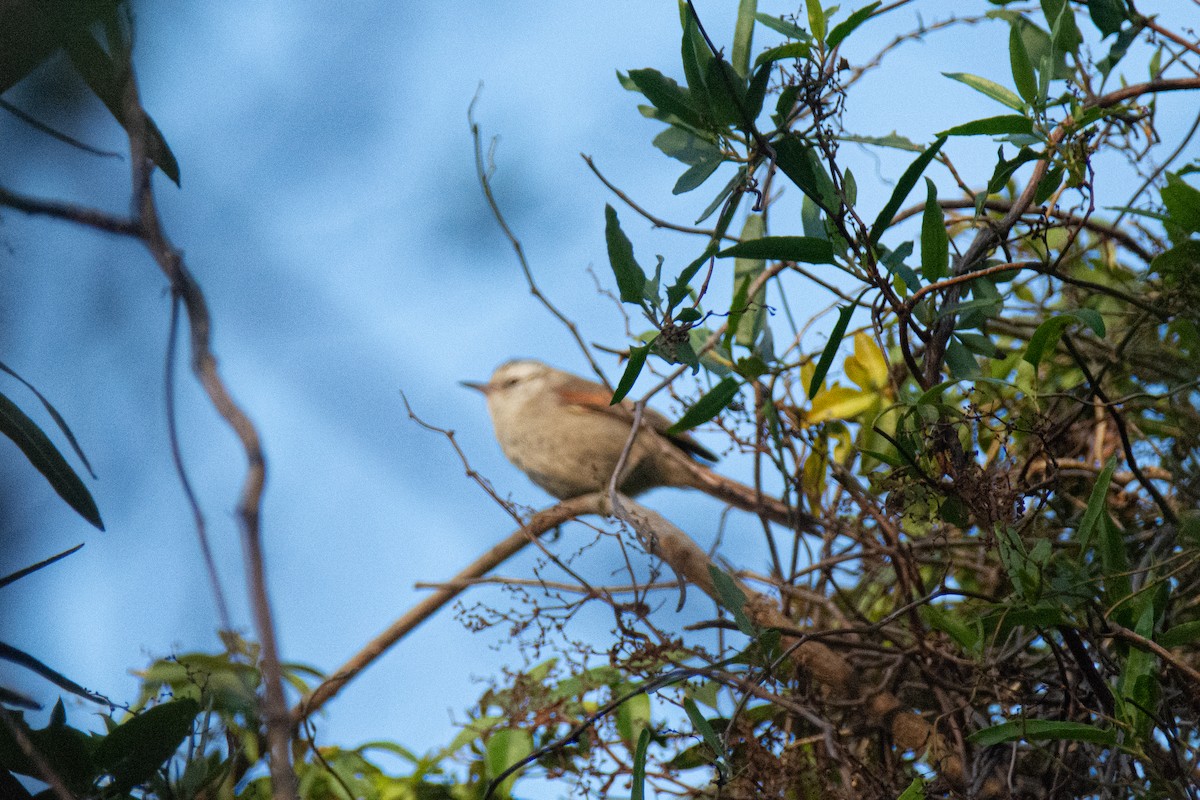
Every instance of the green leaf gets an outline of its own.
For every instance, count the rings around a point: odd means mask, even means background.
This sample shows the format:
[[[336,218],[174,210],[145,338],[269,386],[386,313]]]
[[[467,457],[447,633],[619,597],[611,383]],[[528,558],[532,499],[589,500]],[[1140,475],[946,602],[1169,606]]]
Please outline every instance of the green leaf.
[[[1006,88],[992,81],[982,77],[966,73],[942,73],[947,77],[960,82],[1017,111],[1023,111],[1023,103],[1021,98]]]
[[[942,210],[938,202],[937,188],[933,181],[926,177],[927,189],[927,197],[922,219],[921,248],[921,257],[922,275],[930,282],[942,279],[948,274],[949,252],[949,241]]]
[[[896,800],[925,800],[926,796],[925,791],[925,783],[920,777],[916,777]]]
[[[150,708],[125,722],[105,736],[96,749],[94,757],[97,765],[113,779],[111,790],[118,793],[126,792],[150,778],[175,752],[192,730],[192,724],[200,709],[199,704],[190,697],[170,701]]]
[[[1076,534],[1079,544],[1079,550],[1081,555],[1087,552],[1097,522],[1106,509],[1108,492],[1116,461],[1115,457],[1110,457],[1099,474],[1090,494],[1086,509],[1078,527]]]
[[[689,290],[690,282],[704,264],[714,256],[718,246],[717,242],[710,242],[701,255],[686,267],[678,276],[675,283],[667,288],[668,312],[673,311],[678,304],[685,298],[689,296]]]
[[[5,395],[0,394],[0,433],[12,440],[36,469],[43,474],[54,490],[68,505],[99,530],[105,529],[94,500],[82,481],[44,432]]]
[[[683,33],[681,45],[681,56],[686,82],[694,102],[702,106],[698,110],[701,116],[707,118],[709,114],[706,97],[707,93],[704,83],[704,78],[712,55],[700,31],[695,17],[689,5],[681,1],[680,6],[681,19],[683,23]]]
[[[953,339],[947,345],[945,356],[945,361],[953,378],[960,379],[972,379],[982,375],[979,365],[974,355],[957,340]]]
[[[776,163],[788,178],[804,192],[807,196],[830,216],[836,215],[840,205],[834,185],[814,149],[798,137],[789,135],[774,143],[776,154]]]
[[[998,149],[998,162],[987,188],[987,194],[994,194],[1001,191],[1015,172],[1027,162],[1040,160],[1043,156],[1025,146],[1010,160],[1005,160],[1003,154],[1003,146]]]
[[[95,95],[101,100],[112,116],[128,130],[130,124],[125,121],[124,104],[125,87],[123,83],[124,67],[117,64],[85,28],[73,31],[64,38],[64,47],[74,67]],[[146,156],[171,180],[179,187],[181,179],[179,164],[154,121],[143,110],[144,141]]]
[[[727,757],[722,743],[709,722],[702,714],[694,701],[689,697],[685,697],[683,703],[685,711],[694,728],[704,742],[711,750],[715,758],[719,774],[723,782],[728,779]]]
[[[825,378],[832,364],[857,304],[851,304],[840,307],[838,319],[830,333],[829,339],[818,362],[808,387],[808,395],[810,400],[816,397]]]
[[[832,246],[827,240],[806,236],[771,236],[741,242],[717,253],[718,258],[734,257],[775,260],[819,264],[834,264]]]
[[[494,732],[488,739],[486,743],[485,766],[487,774],[492,780],[533,753],[533,743],[530,733],[524,729],[505,728]],[[512,787],[522,770],[519,770],[504,780],[495,791],[500,797],[511,797]]]
[[[668,156],[689,165],[694,165],[722,158],[722,151],[708,140],[700,137],[690,130],[676,126],[670,126],[662,131],[653,139],[652,144]]]
[[[870,233],[870,243],[873,247],[877,245],[882,235],[891,224],[894,217],[921,175],[946,141],[946,137],[940,137],[914,160],[901,176],[891,196],[875,220]]]
[[[1019,24],[1015,22],[1010,29],[1009,44],[1010,66],[1015,85],[1021,97],[1031,106],[1036,108],[1040,106],[1041,102],[1038,91],[1038,81],[1024,43]]]
[[[959,125],[937,134],[939,137],[981,135],[1031,134],[1033,130],[1033,125],[1030,119],[1022,115],[1000,115],[981,119]]]
[[[629,70],[628,77],[654,107],[666,113],[673,115],[691,126],[699,128],[705,127],[687,89],[679,86],[676,81],[665,76],[653,69]]]
[[[635,383],[642,369],[651,348],[651,343],[630,348],[628,362],[609,405],[615,405],[624,399]]]
[[[871,145],[890,148],[919,153],[924,150],[924,146],[916,144],[906,137],[899,135],[894,129],[892,133],[882,136],[869,136],[849,134],[843,134],[836,136],[839,141]]]
[[[772,74],[772,66],[769,62],[757,67],[746,90],[745,101],[746,118],[742,126],[747,127],[756,121],[761,112]]]
[[[706,422],[713,418],[728,406],[736,396],[740,387],[739,382],[731,377],[726,377],[688,409],[680,419],[666,431],[670,434],[677,434],[688,430]]]
[[[1133,42],[1137,40],[1141,30],[1141,25],[1131,25],[1119,33],[1106,57],[1098,63],[1097,67],[1106,78],[1111,71],[1124,56]]]
[[[795,24],[773,16],[763,13],[756,13],[755,18],[759,23],[791,39],[808,42],[812,37],[808,32]]]
[[[643,728],[638,738],[634,755],[632,777],[631,800],[645,800],[645,779],[648,747],[651,737],[649,729]]]
[[[722,158],[719,156],[713,160],[699,163],[692,166],[681,175],[672,189],[672,194],[677,195],[689,192],[701,186],[722,164]]]
[[[1176,173],[1167,173],[1167,185],[1161,190],[1161,197],[1168,215],[1173,223],[1179,226],[1189,233],[1200,233],[1200,191],[1184,181]]]
[[[734,620],[739,630],[747,636],[754,637],[758,631],[745,612],[747,597],[730,575],[713,564],[709,564],[708,568],[720,605],[733,615]]]
[[[756,66],[773,63],[777,61],[788,59],[807,59],[810,53],[811,47],[807,42],[792,42],[771,48],[758,55],[755,61]],[[795,92],[791,94],[794,101]],[[790,87],[798,91],[798,87]],[[784,112],[777,107],[780,113]]]
[[[1090,328],[1096,336],[1103,338],[1105,334],[1105,327],[1102,316],[1096,311],[1089,309],[1077,309],[1049,318],[1039,325],[1029,340],[1023,360],[1036,367],[1048,351],[1052,351],[1066,327],[1075,322],[1082,322]]]
[[[1015,741],[1034,741],[1055,740],[1076,741],[1107,745],[1115,744],[1115,732],[1110,729],[1102,729],[1085,723],[1038,719],[1024,719],[1012,721],[977,731],[967,737],[972,743],[984,747]]]
[[[605,211],[606,222],[605,233],[607,248],[611,266],[618,285],[621,301],[639,305],[643,303],[647,279],[643,270],[634,257],[632,244],[621,228],[617,214],[611,205],[606,204]]]
[[[10,375],[34,394],[66,438],[72,449],[92,478],[97,477],[77,440],[64,418],[40,391],[16,372],[0,361],[0,371]]]
[[[746,165],[739,167],[732,178],[716,196],[695,221],[695,225],[701,223],[725,203],[734,190],[744,184],[747,170]],[[740,200],[741,193],[737,196]],[[731,204],[736,206],[737,202]]]
[[[835,26],[828,36],[826,42],[829,49],[835,48],[851,34],[854,30],[867,20],[882,3],[874,2],[854,12],[844,21]]]
[[[813,37],[819,42],[825,41],[827,18],[820,4],[820,0],[805,0],[809,27]]]
[[[1121,26],[1128,18],[1124,0],[1086,0],[1090,18],[1095,26],[1101,33],[1103,38],[1110,34],[1119,32]]]
[[[1057,52],[1077,54],[1078,49],[1083,40],[1074,20],[1074,12],[1067,0],[1041,0],[1041,5],[1049,27],[1054,47]]]
[[[746,104],[747,81],[724,59],[712,58],[703,77],[708,103],[714,122],[720,125],[731,125],[744,126],[751,121],[744,119],[744,111]]]
[[[1200,620],[1194,620],[1173,627],[1163,632],[1156,638],[1159,644],[1167,648],[1174,648],[1192,644],[1200,639]]]
[[[1066,171],[1062,165],[1058,164],[1048,169],[1040,181],[1035,191],[1033,202],[1035,206],[1039,206],[1047,201],[1057,190],[1061,184]]]
[[[616,727],[619,735],[624,743],[628,746],[634,746],[643,733],[647,731],[651,720],[651,698],[643,692],[629,697],[618,707],[616,717]]]
[[[740,0],[730,60],[735,70],[742,76],[748,76],[754,24],[757,8],[757,0]]]

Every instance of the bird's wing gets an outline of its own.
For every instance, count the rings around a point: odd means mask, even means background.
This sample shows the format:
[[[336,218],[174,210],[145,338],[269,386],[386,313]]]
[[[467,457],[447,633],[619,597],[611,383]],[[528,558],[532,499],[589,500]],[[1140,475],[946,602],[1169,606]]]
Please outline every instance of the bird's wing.
[[[627,400],[615,405],[611,404],[611,392],[600,384],[580,378],[573,378],[558,388],[562,401],[575,404],[611,415],[632,425],[634,415],[634,404]],[[673,423],[668,417],[648,407],[643,410],[642,422],[685,452],[709,461],[717,461],[718,457],[687,433],[667,433]]]

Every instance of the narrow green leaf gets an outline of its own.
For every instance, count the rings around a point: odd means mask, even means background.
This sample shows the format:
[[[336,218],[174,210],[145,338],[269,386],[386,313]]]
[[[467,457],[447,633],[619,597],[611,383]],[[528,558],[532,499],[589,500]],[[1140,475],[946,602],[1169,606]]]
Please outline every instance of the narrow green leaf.
[[[946,136],[940,137],[914,160],[901,176],[891,196],[874,222],[870,234],[870,243],[873,247],[877,245],[882,235],[892,223],[893,218],[928,165],[946,142]]]
[[[1015,741],[1032,741],[1055,740],[1076,741],[1110,745],[1115,743],[1115,732],[1110,729],[1103,729],[1084,723],[1038,719],[1025,719],[1012,721],[977,731],[966,738],[973,743],[985,747]]]
[[[847,19],[835,26],[829,34],[826,41],[828,48],[834,49],[851,34],[854,30],[867,20],[882,3],[874,2],[852,13]]]
[[[675,283],[667,288],[668,312],[673,311],[678,304],[685,298],[689,296],[689,288],[690,282],[702,266],[714,256],[718,245],[714,242],[710,242],[701,255],[686,267],[678,276]]]
[[[638,738],[634,755],[632,775],[631,800],[645,800],[645,782],[648,746],[651,738],[650,729],[643,728]]]
[[[767,64],[786,59],[807,59],[810,53],[811,47],[807,42],[791,42],[786,44],[770,48],[759,55],[754,62],[756,66]],[[795,88],[797,92],[800,87],[788,87]],[[793,91],[793,100],[795,93]]]
[[[755,18],[757,10],[757,0],[740,0],[730,60],[734,68],[741,76],[749,76],[750,55],[752,48],[752,41]]]
[[[756,13],[755,18],[759,23],[791,39],[802,41],[809,41],[812,37],[806,30],[792,23],[779,18],[763,13]]]
[[[815,203],[829,215],[836,215],[840,205],[834,185],[814,149],[798,137],[788,135],[775,143],[777,165],[792,182],[796,185]]]
[[[739,167],[734,175],[730,180],[716,196],[695,221],[695,224],[699,224],[705,220],[720,207],[733,192],[737,188],[744,185],[747,169],[744,165]]]
[[[1052,41],[1056,50],[1060,53],[1069,53],[1076,54],[1083,39],[1074,20],[1074,12],[1068,0],[1041,0],[1041,5],[1051,32]]]
[[[6,365],[0,362],[0,371],[10,375],[31,391],[40,402],[64,435],[72,449],[92,478],[96,478],[96,475],[72,431],[62,416],[57,410],[39,390],[17,373]]]
[[[733,578],[714,564],[710,564],[708,568],[721,606],[733,615],[735,623],[740,631],[751,638],[757,634],[757,629],[746,614],[745,609],[747,598],[745,594],[737,585]]]
[[[1010,29],[1009,44],[1010,66],[1015,85],[1021,97],[1032,107],[1040,106],[1038,91],[1038,81],[1024,43],[1018,24],[1013,24]]]
[[[668,429],[667,433],[676,434],[689,430],[712,419],[729,405],[736,396],[740,387],[739,381],[731,377],[726,377],[688,409],[680,419]]]
[[[610,204],[606,204],[605,211],[606,223],[605,232],[608,254],[622,301],[639,305],[643,302],[647,279],[643,270],[635,259],[631,242],[621,229],[617,213]]]
[[[733,257],[763,259],[819,264],[834,264],[832,246],[827,240],[808,236],[771,236],[741,242],[717,253],[718,258]]]
[[[827,20],[825,13],[820,4],[820,0],[805,0],[809,27],[813,37],[819,42],[825,41]]]
[[[672,194],[677,195],[689,192],[701,186],[723,163],[720,156],[712,160],[698,163],[688,168],[677,181],[672,190]]]
[[[856,143],[884,147],[918,153],[923,152],[924,146],[915,143],[894,131],[890,134],[879,136],[870,136],[850,134],[842,134],[837,136],[838,141]]]
[[[746,91],[745,102],[746,117],[742,126],[747,126],[755,122],[761,113],[769,85],[772,72],[772,66],[769,62],[757,66]]]
[[[44,432],[5,395],[0,394],[0,433],[12,440],[36,469],[43,474],[54,490],[68,505],[99,530],[105,530],[97,507],[86,486]]]
[[[1003,115],[976,120],[962,124],[946,130],[938,134],[939,137],[958,136],[985,135],[1031,134],[1033,130],[1033,125],[1030,119],[1022,115]]]
[[[1129,597],[1132,592],[1132,584],[1128,573],[1129,565],[1122,531],[1107,513],[1102,513],[1098,521],[1099,538],[1097,543],[1103,572],[1106,597],[1110,603],[1116,603]],[[1130,620],[1122,619],[1118,613],[1116,619],[1122,624],[1132,624]],[[1127,606],[1116,611],[1130,611]]]
[[[695,18],[690,7],[681,0],[680,5],[681,18],[683,22],[683,32],[681,46],[681,56],[685,78],[690,95],[701,117],[706,118],[710,116],[707,101],[707,91],[704,84],[704,77],[712,56],[700,32]]]
[[[816,397],[825,378],[832,364],[856,306],[855,303],[840,307],[838,319],[830,333],[829,339],[817,364],[808,388],[808,395],[811,400]]]
[[[926,177],[927,189],[927,198],[922,218],[921,255],[922,275],[930,282],[942,279],[948,274],[949,252],[949,240],[944,221],[944,215],[938,202],[937,189],[933,181]]]
[[[685,711],[694,728],[704,742],[711,750],[716,759],[718,769],[722,777],[726,775],[728,768],[726,764],[726,754],[722,743],[709,722],[700,711],[695,702],[689,697],[685,697],[683,702]]]
[[[628,362],[609,405],[614,405],[622,401],[634,385],[643,367],[651,348],[652,342],[644,345],[630,347]]]
[[[947,77],[960,82],[1017,111],[1023,111],[1023,104],[1021,98],[1010,90],[988,79],[966,73],[942,73]]]
[[[124,69],[115,64],[112,57],[100,45],[86,29],[72,30],[65,38],[63,44],[72,64],[88,86],[116,120],[128,129],[123,108],[124,98],[124,86],[121,81]],[[180,168],[177,160],[154,121],[143,111],[143,119],[146,155],[164,174],[179,187],[181,181]]]

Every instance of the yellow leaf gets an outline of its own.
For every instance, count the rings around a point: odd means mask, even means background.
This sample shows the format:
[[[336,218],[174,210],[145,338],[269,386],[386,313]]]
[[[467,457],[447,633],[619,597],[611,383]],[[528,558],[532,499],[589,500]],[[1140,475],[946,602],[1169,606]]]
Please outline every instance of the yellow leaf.
[[[833,419],[852,419],[873,406],[877,401],[877,396],[846,387],[835,386],[820,393],[813,402],[808,418],[810,425]]]
[[[863,390],[881,389],[887,385],[888,371],[887,363],[882,352],[876,343],[866,333],[860,332],[854,336],[855,348],[854,355],[847,358],[844,367],[845,375]]]

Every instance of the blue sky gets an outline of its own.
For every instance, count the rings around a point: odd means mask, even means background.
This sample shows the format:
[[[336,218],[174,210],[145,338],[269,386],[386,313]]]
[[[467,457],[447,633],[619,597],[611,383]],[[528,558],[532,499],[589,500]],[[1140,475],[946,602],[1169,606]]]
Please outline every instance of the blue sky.
[[[157,182],[165,225],[209,297],[220,366],[233,392],[261,428],[271,468],[263,516],[283,656],[331,671],[422,596],[413,583],[445,579],[511,530],[507,517],[467,478],[447,442],[407,420],[399,392],[428,423],[454,428],[473,465],[516,501],[538,508],[550,500],[502,459],[480,398],[458,386],[513,356],[533,356],[576,370],[583,363],[563,330],[532,298],[477,189],[466,112],[478,90],[477,118],[488,135],[498,135],[496,191],[545,291],[582,325],[585,339],[623,347],[626,327],[612,300],[597,293],[589,268],[611,290],[603,237],[603,205],[615,201],[578,156],[587,152],[614,182],[664,217],[690,222],[711,198],[709,187],[679,198],[669,192],[682,168],[649,145],[661,126],[640,116],[614,71],[651,66],[679,78],[676,3],[287,3],[247,0],[236,4],[137,4],[137,56],[143,99],[182,164],[183,188]],[[84,551],[6,590],[2,637],[113,699],[131,699],[136,682],[127,672],[168,653],[217,648],[214,613],[186,506],[170,463],[162,395],[162,364],[168,316],[166,285],[149,258],[133,244],[6,212],[0,215],[0,297],[7,323],[0,358],[39,387],[69,420],[100,476],[92,487],[109,530],[97,534],[65,507],[11,447],[0,458],[0,481],[17,488],[2,527],[4,573],[84,541]],[[458,719],[502,663],[521,663],[501,631],[471,634],[446,611],[397,646],[329,705],[320,741],[347,745],[382,737],[420,751],[451,739]],[[851,94],[845,127],[863,135],[901,134],[921,143],[951,124],[1005,111],[939,72],[973,72],[1008,84],[1005,24],[986,22],[906,45]],[[233,510],[243,470],[240,452],[187,375],[179,377],[184,455],[221,553],[222,576],[239,621],[248,628]],[[18,157],[0,159],[0,183],[9,188],[119,210],[127,203],[127,164],[94,158],[30,134],[5,115],[0,132]],[[898,32],[991,6],[918,2],[862,29],[845,54],[858,64]],[[910,156],[847,147],[865,207],[878,209]],[[693,258],[699,246],[675,233],[659,231],[618,207],[643,264],[661,252],[674,267]],[[717,505],[666,489],[648,501],[706,542],[712,538]],[[100,108],[62,124],[97,147],[121,150],[121,133]],[[995,143],[955,141],[950,150],[967,176],[990,176]],[[728,42],[737,3],[696,3],[717,41]],[[0,665],[6,682],[52,704],[54,692],[35,678]],[[792,311],[806,320],[834,300],[822,292],[797,290]],[[610,625],[600,615],[580,620],[576,633],[603,648]],[[1193,111],[1161,114],[1165,141],[1178,141]],[[752,567],[765,562],[748,536],[730,552]],[[617,553],[596,552],[589,567],[599,577],[618,567]],[[831,320],[808,333],[808,350],[819,350]],[[532,558],[506,565],[503,575],[528,576]],[[469,601],[508,602],[498,590],[480,589]],[[712,610],[695,596],[685,618],[709,616]],[[779,14],[795,9],[762,1],[759,10]],[[1179,2],[1138,5],[1183,10]],[[733,519],[730,540],[748,521]],[[755,47],[778,40],[763,31]],[[21,87],[4,98],[21,104]]]

